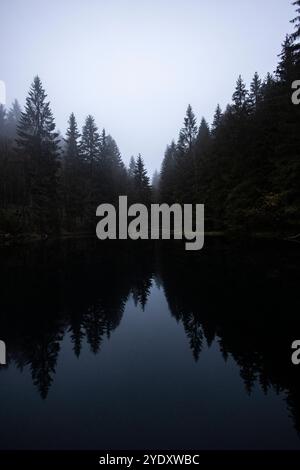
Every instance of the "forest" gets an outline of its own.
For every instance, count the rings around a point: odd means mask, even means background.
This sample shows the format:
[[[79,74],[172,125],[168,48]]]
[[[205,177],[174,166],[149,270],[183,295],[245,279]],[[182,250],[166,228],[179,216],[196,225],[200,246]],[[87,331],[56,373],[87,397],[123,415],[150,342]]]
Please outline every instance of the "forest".
[[[291,99],[293,82],[300,78],[300,0],[293,2],[296,8],[296,16],[292,21],[295,27],[293,34],[287,35],[282,45],[276,70],[262,78],[255,72],[249,90],[240,75],[237,80],[231,103],[223,111],[218,104],[211,126],[203,116],[198,124],[192,108],[189,104],[178,139],[167,146],[159,174],[155,171],[151,182],[142,156],[131,157],[128,167],[124,164],[116,141],[104,130],[99,130],[93,116],[88,115],[80,131],[74,113],[70,114],[66,135],[62,136],[56,130],[55,120],[43,85],[38,75],[34,78],[23,110],[16,99],[9,110],[0,104],[0,238],[32,236],[43,237],[71,234],[95,233],[96,220],[95,215],[96,207],[103,202],[117,204],[119,195],[127,195],[129,203],[137,202],[148,204],[152,202],[205,204],[205,230],[270,233],[297,235],[300,230],[300,131],[300,106],[294,105]]]

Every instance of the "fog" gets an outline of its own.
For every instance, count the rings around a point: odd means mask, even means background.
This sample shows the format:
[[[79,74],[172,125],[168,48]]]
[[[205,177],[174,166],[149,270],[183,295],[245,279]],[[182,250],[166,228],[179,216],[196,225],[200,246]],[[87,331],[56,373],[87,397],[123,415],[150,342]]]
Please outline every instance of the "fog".
[[[281,44],[287,31],[292,30],[289,20],[294,17],[294,9],[287,0],[180,0],[114,0],[110,1],[98,0],[52,0],[47,2],[39,0],[1,0],[0,7],[1,28],[0,33],[1,57],[0,79],[5,81],[8,104],[16,97],[23,106],[33,76],[38,74],[42,80],[52,106],[58,128],[64,134],[69,114],[73,111],[81,127],[87,114],[94,114],[99,128],[104,127],[116,140],[126,163],[133,154],[141,153],[150,172],[159,167],[167,143],[177,137],[188,103],[192,105],[199,120],[204,115],[210,123],[217,103],[223,107],[230,101],[237,77],[240,73],[248,84],[256,70],[263,77],[275,68]]]

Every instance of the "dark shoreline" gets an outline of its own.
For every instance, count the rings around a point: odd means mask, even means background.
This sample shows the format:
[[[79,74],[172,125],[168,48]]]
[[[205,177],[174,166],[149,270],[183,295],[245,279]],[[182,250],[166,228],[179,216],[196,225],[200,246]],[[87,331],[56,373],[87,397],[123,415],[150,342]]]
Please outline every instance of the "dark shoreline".
[[[33,233],[15,235],[0,233],[0,247],[15,245],[24,245],[36,242],[58,241],[82,239],[89,239],[96,238],[96,234],[92,232],[72,232],[54,235],[47,235],[43,236]],[[244,231],[232,230],[225,230],[221,231],[209,231],[205,232],[205,237],[222,237],[231,240],[263,239],[289,241],[299,243],[300,241],[300,233],[290,232],[260,231],[255,231],[251,233],[245,233]],[[151,241],[150,236],[149,239],[143,241]],[[116,240],[111,240],[115,242]]]

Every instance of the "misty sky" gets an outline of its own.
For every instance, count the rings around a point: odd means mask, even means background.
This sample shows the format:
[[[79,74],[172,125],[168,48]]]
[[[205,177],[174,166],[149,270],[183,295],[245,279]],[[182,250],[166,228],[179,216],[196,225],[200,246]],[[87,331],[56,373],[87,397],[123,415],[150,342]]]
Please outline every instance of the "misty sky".
[[[231,99],[237,76],[241,73],[248,84],[256,70],[263,76],[274,70],[285,34],[293,29],[288,20],[294,17],[294,8],[288,0],[82,0],[0,0],[0,78],[6,82],[8,104],[16,97],[23,104],[34,74],[40,75],[52,106],[58,128],[64,133],[70,112],[74,112],[81,128],[86,114],[94,114],[99,128],[104,127],[116,140],[125,161],[133,154],[141,153],[150,172],[159,167],[167,144],[178,135],[188,103],[192,104],[198,119],[203,115],[211,122],[216,104],[226,105]]]

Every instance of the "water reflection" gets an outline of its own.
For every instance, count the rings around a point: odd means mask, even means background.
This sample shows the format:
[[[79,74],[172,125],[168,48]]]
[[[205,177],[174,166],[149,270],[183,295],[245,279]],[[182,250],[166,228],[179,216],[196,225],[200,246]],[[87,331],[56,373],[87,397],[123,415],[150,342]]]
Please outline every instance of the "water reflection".
[[[0,280],[1,284],[0,313],[1,338],[8,344],[8,369],[14,365],[21,371],[26,367],[30,367],[32,382],[45,402],[54,381],[62,346],[66,337],[70,337],[74,354],[80,358],[85,340],[95,355],[100,355],[103,341],[111,336],[121,323],[126,304],[131,296],[136,306],[145,309],[151,288],[163,289],[170,313],[184,329],[193,360],[200,361],[203,348],[218,342],[224,361],[231,357],[239,367],[246,394],[250,394],[257,383],[265,393],[275,389],[278,393],[285,392],[288,412],[292,417],[295,429],[300,433],[300,370],[290,363],[291,343],[300,332],[298,284],[299,278],[299,248],[294,244],[262,242],[229,243],[223,240],[211,239],[206,244],[205,249],[197,254],[185,252],[181,243],[102,243],[90,240],[77,240],[41,245],[7,248],[1,252]],[[5,380],[4,368],[0,368],[0,379]]]

